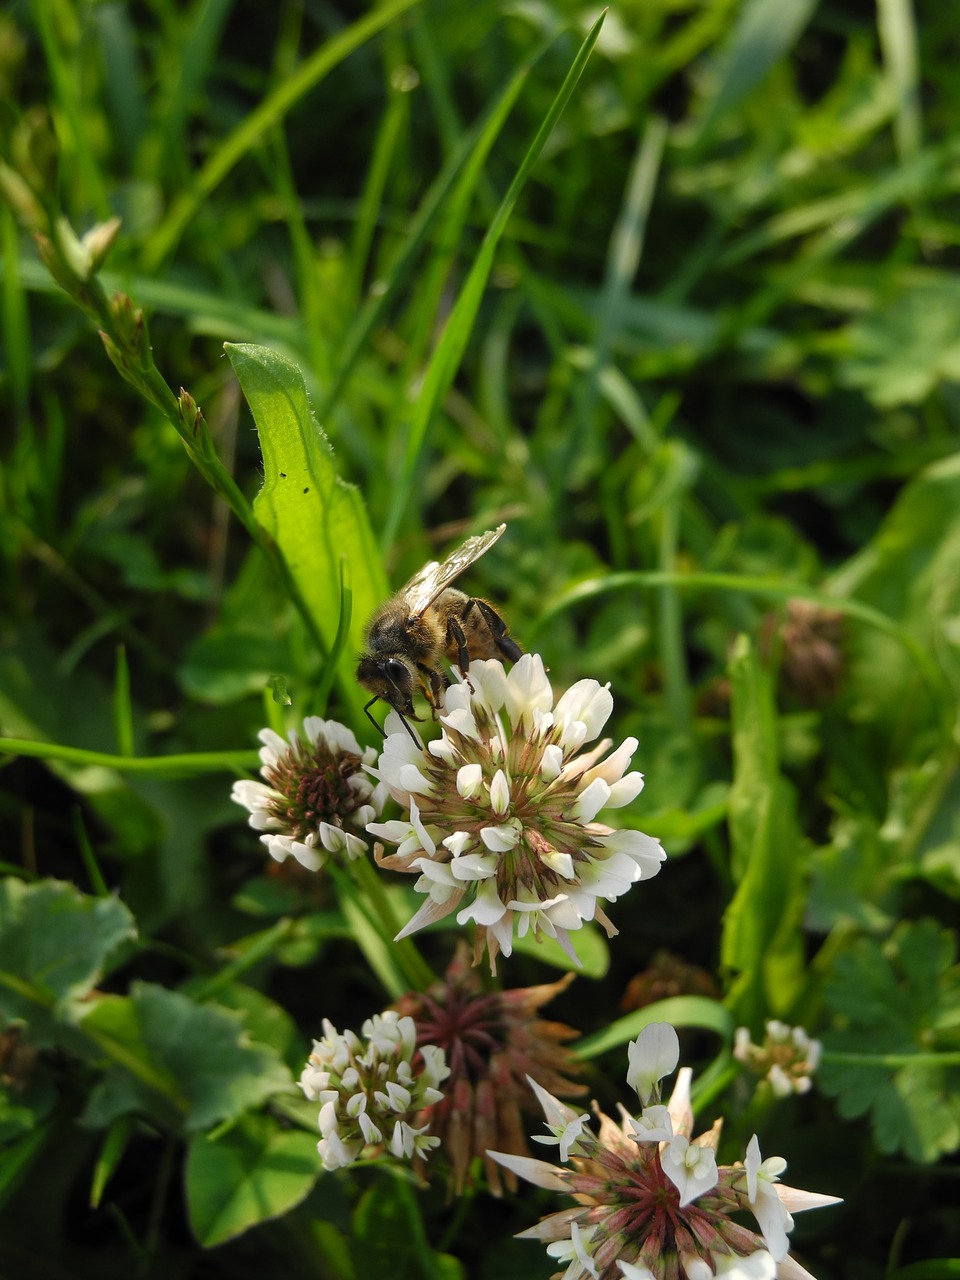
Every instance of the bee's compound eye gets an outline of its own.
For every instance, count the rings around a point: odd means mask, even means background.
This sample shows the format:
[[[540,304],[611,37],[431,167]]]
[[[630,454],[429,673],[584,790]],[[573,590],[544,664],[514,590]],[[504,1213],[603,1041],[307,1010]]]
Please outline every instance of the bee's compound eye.
[[[409,672],[404,663],[395,659],[388,659],[382,665],[383,674],[393,684],[401,689],[405,689],[410,682]]]

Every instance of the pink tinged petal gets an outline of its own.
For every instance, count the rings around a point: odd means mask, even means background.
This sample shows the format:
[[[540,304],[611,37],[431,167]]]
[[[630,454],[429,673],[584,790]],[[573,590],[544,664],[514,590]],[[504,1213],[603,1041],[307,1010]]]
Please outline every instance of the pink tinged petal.
[[[719,1178],[715,1155],[711,1149],[692,1144],[682,1135],[676,1135],[663,1146],[660,1155],[661,1166],[664,1173],[680,1193],[680,1208],[684,1207],[715,1186]]]
[[[676,1070],[679,1059],[679,1041],[676,1031],[669,1023],[657,1022],[643,1028],[637,1038],[628,1045],[628,1069],[626,1077],[628,1085],[636,1091],[645,1107],[649,1101],[659,1080]]]
[[[778,1182],[774,1188],[781,1202],[790,1214],[794,1214],[812,1209],[826,1207],[844,1202],[841,1197],[807,1191],[790,1187]]]
[[[396,936],[394,940],[398,941],[412,934],[421,928],[441,920],[456,910],[463,896],[463,891],[455,891],[445,903],[437,902],[432,898],[428,898],[404,927]]]
[[[592,822],[596,816],[605,805],[610,795],[610,787],[602,778],[596,778],[580,793],[572,809],[573,820],[585,824]]]
[[[681,1133],[689,1137],[693,1129],[694,1117],[691,1102],[691,1093],[692,1071],[689,1067],[684,1067],[679,1070],[675,1085],[667,1105],[673,1127],[674,1133]]]
[[[566,1126],[578,1118],[578,1113],[572,1108],[551,1094],[529,1075],[525,1075],[527,1082],[533,1091],[541,1107],[547,1126]]]
[[[556,1191],[566,1191],[568,1186],[568,1171],[557,1170],[554,1166],[532,1158],[489,1150],[485,1153],[497,1163],[510,1170],[519,1177],[545,1189]]]
[[[540,775],[543,780],[548,783],[552,782],[558,778],[563,766],[563,755],[562,748],[557,744],[550,744],[544,748],[540,769]]]
[[[523,830],[519,820],[513,818],[510,822],[496,826],[490,826],[482,827],[479,832],[480,837],[486,848],[495,853],[504,853],[516,848]]]
[[[498,768],[491,784],[490,793],[491,806],[495,814],[500,817],[504,817],[510,809],[510,785],[503,770]]]
[[[582,1206],[576,1205],[549,1215],[536,1224],[517,1234],[514,1238],[538,1240],[542,1243],[569,1238],[572,1223],[583,1217],[588,1211]]]
[[[474,798],[481,792],[483,784],[482,766],[478,763],[472,763],[463,766],[457,770],[456,784],[459,795],[464,799],[469,800]]]
[[[481,881],[480,886],[473,901],[457,913],[458,924],[465,924],[469,919],[474,919],[478,925],[491,925],[501,919],[508,908],[499,900],[496,879]]]

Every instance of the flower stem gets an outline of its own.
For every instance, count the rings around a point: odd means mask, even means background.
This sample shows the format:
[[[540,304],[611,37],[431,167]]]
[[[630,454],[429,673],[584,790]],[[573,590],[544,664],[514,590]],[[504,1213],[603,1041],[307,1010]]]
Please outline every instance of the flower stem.
[[[408,938],[393,943],[396,934],[402,926],[392,908],[379,875],[366,858],[350,863],[350,869],[357,885],[366,896],[386,939],[396,947],[398,963],[409,981],[411,990],[424,990],[438,978],[420,954],[412,940]]]

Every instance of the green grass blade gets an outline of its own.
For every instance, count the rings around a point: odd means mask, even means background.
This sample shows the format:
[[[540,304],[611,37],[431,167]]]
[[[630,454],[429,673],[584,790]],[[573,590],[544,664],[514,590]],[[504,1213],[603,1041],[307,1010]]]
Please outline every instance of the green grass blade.
[[[668,1022],[677,1027],[696,1027],[712,1031],[725,1040],[732,1038],[733,1022],[729,1010],[719,1002],[706,997],[693,995],[673,997],[658,1001],[616,1020],[602,1030],[577,1042],[572,1048],[573,1055],[582,1060],[589,1060],[633,1040],[647,1026],[656,1022]]]
[[[415,483],[417,470],[435,410],[452,382],[466,346],[492,268],[495,252],[520,193],[533,170],[546,142],[574,92],[598,37],[604,16],[600,15],[583,42],[566,77],[493,218],[431,360],[409,427],[404,461],[381,537],[382,545],[389,545],[395,536]]]
[[[154,272],[175,248],[185,230],[205,200],[239,161],[259,140],[265,132],[282,120],[289,110],[343,60],[390,22],[415,4],[418,0],[389,0],[386,4],[369,13],[322,45],[288,78],[263,100],[219,146],[202,166],[191,187],[174,202],[166,218],[144,249],[143,266],[147,273]]]

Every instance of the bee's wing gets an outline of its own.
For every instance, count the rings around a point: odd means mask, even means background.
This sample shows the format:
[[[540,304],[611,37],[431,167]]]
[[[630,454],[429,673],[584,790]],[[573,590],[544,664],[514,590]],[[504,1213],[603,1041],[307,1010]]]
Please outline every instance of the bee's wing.
[[[469,538],[455,551],[442,562],[430,562],[409,580],[399,593],[411,615],[416,616],[422,614],[437,597],[471,564],[481,557],[504,533],[506,525],[502,524],[497,528]]]

